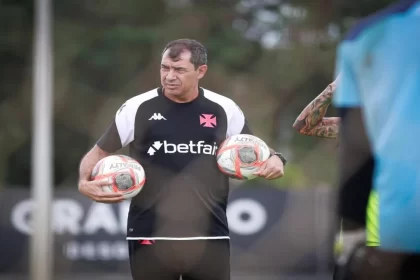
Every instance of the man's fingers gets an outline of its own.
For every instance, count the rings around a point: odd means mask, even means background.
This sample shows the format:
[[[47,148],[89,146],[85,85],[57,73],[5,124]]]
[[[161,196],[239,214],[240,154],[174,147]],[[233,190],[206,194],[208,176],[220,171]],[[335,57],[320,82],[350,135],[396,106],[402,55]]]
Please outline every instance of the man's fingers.
[[[281,170],[279,171],[272,172],[266,176],[266,179],[271,180],[279,178],[284,176],[283,172]]]
[[[111,185],[112,183],[112,179],[108,177],[105,178],[91,181],[88,183],[96,186],[104,186]]]
[[[254,174],[255,175],[261,176],[261,173],[266,169],[267,165],[266,163],[263,163],[260,167]]]
[[[109,192],[99,191],[101,192],[96,193],[95,197],[94,195],[94,200],[98,202],[111,203],[115,203],[123,201],[124,199],[123,195],[121,193]]]
[[[112,185],[112,181],[111,177],[105,177],[107,178],[98,179],[91,181],[87,182],[83,182],[79,187],[79,191],[93,200],[97,202],[108,203],[116,203],[121,202],[126,199],[121,193],[112,191],[104,191],[103,187]]]
[[[273,168],[271,167],[267,167],[258,175],[265,178],[270,174],[273,172]]]
[[[118,203],[123,201],[124,199],[123,197],[119,198],[113,197],[98,197],[94,200],[97,202],[102,203]]]
[[[271,172],[265,177],[267,180],[271,180],[276,178],[276,172]]]
[[[106,192],[102,191],[96,195],[97,197],[102,198],[123,198],[123,195],[120,193],[110,192]]]

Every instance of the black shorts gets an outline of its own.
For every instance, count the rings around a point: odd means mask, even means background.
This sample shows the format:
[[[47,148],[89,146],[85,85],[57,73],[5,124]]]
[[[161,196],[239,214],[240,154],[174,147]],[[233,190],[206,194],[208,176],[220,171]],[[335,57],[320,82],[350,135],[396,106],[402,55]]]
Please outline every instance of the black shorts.
[[[378,247],[371,247],[361,246],[355,250],[346,265],[340,267],[336,266],[333,279],[336,280],[416,280],[420,279],[420,254],[413,254],[390,252],[380,250]]]
[[[230,280],[230,244],[228,239],[220,239],[216,240],[186,240],[178,241],[166,240],[148,241],[128,240],[131,273],[134,280],[179,280],[181,275],[183,280]]]

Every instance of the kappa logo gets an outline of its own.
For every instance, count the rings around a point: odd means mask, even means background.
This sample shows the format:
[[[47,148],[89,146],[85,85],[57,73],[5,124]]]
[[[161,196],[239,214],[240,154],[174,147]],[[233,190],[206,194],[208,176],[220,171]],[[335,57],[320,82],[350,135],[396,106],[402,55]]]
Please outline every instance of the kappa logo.
[[[177,144],[169,143],[165,140],[166,141],[155,141],[149,148],[147,152],[151,157],[160,150],[166,154],[170,154],[179,153],[185,154],[189,153],[194,154],[200,154],[215,155],[218,148],[215,142],[213,145],[205,144],[204,140],[197,143],[192,142],[191,140],[188,144],[184,143]]]
[[[204,127],[215,128],[217,125],[217,120],[215,115],[211,114],[201,114],[200,117],[200,125],[202,125]]]
[[[150,120],[166,120],[166,118],[159,113],[155,113],[152,115],[153,116],[148,119]]]

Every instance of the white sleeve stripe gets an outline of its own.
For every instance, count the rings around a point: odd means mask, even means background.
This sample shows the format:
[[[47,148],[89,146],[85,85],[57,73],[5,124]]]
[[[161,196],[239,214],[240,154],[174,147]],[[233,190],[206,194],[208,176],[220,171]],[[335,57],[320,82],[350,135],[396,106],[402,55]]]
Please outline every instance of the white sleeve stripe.
[[[224,110],[226,114],[228,123],[227,125],[226,138],[234,135],[240,134],[245,124],[245,117],[240,109],[233,100],[219,94],[212,92],[208,90],[204,89],[204,97],[215,103],[219,104]]]
[[[124,147],[134,140],[135,124],[136,116],[139,106],[145,102],[154,98],[158,96],[157,88],[150,91],[136,96],[126,101],[117,112],[115,116],[115,121],[118,132],[121,142],[122,147]]]

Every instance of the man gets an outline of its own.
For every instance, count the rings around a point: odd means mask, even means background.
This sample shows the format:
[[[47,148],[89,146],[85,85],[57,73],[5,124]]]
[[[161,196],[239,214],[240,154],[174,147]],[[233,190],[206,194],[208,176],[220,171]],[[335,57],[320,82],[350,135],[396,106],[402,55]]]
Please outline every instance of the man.
[[[356,248],[366,242],[367,246],[378,246],[377,233],[378,229],[376,220],[377,212],[376,194],[373,192],[370,198],[367,211],[368,215],[366,226],[366,230],[358,224],[356,226],[353,222],[346,220],[341,220],[340,225],[340,230],[336,237],[335,244],[336,263],[334,270],[334,275],[333,279],[343,279],[347,269],[346,265],[350,257]],[[303,135],[332,139],[337,139],[339,134],[341,119],[340,117],[325,117],[326,112],[332,101],[337,86],[339,81],[339,76],[330,84],[310,103],[306,107],[299,115],[293,125],[293,128]]]
[[[340,215],[360,228],[364,227],[366,216],[366,205],[371,187],[376,191],[378,210],[378,217],[367,217],[377,219],[379,247],[360,247],[348,261],[347,279],[379,279],[383,280],[406,279],[420,279],[419,269],[420,261],[420,193],[420,151],[417,144],[420,133],[420,112],[418,108],[420,85],[420,1],[412,0],[403,0],[369,17],[352,29],[339,47],[337,65],[337,70],[340,74],[340,81],[334,101],[339,110],[341,119],[339,176],[340,182]]]
[[[132,200],[128,217],[128,236],[131,271],[134,279],[178,280],[181,274],[184,280],[230,280],[230,263],[229,234],[226,213],[226,207],[229,189],[228,178],[218,170],[215,158],[216,149],[227,137],[238,134],[251,132],[242,111],[231,99],[199,87],[198,83],[207,72],[207,52],[204,46],[195,40],[181,39],[169,43],[163,51],[160,69],[161,87],[136,96],[128,100],[117,112],[114,120],[92,150],[88,152],[81,162],[79,188],[81,192],[95,201],[109,203],[122,201],[121,195],[111,195],[100,192],[100,185],[107,183],[89,181],[92,168],[100,159],[113,153],[126,145],[130,146],[130,156],[139,161],[144,167],[146,174],[146,183],[142,191]],[[280,154],[272,152],[271,156],[256,174],[267,179],[274,179],[282,177],[285,160]],[[203,149],[209,145],[212,149]]]
[[[340,118],[336,117],[325,117],[328,108],[332,101],[333,94],[336,88],[338,78],[333,82],[320,94],[310,103],[304,109],[297,118],[292,127],[300,133],[306,135],[332,139],[336,139],[338,135],[340,122]]]

